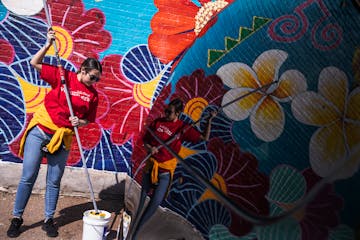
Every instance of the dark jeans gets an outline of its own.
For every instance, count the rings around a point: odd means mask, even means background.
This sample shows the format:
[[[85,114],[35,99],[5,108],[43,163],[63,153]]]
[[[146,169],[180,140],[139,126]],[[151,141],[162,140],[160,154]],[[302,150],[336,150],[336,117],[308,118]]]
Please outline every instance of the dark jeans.
[[[160,173],[158,179],[159,179],[158,183],[154,187],[151,183],[151,176],[150,172],[146,172],[148,173],[144,173],[142,181],[142,187],[141,194],[137,211],[136,216],[134,220],[135,228],[132,235],[132,239],[135,240],[137,234],[139,230],[156,211],[159,206],[166,196],[167,191],[170,183],[170,173]],[[152,196],[149,203],[142,214],[141,213],[142,209],[144,205],[147,194],[153,186],[154,190]],[[135,223],[138,221],[138,224]]]

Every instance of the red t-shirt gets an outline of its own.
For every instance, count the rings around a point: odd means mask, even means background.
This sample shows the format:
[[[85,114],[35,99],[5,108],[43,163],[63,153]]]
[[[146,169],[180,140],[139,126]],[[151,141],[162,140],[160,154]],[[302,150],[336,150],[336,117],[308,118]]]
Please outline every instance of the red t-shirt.
[[[59,127],[64,127],[73,128],[69,120],[70,113],[64,90],[64,87],[61,83],[60,72],[58,67],[45,64],[43,64],[40,76],[42,79],[51,85],[52,89],[45,97],[44,104],[54,124],[55,124]],[[86,119],[90,122],[94,122],[96,117],[96,112],[99,100],[97,90],[92,86],[88,87],[77,79],[76,73],[70,71],[64,70],[64,75],[66,80],[66,84],[68,88],[74,115],[82,119]]]
[[[170,139],[176,134],[183,130],[186,131],[178,135],[180,136],[169,144],[170,148],[174,150],[177,154],[180,151],[182,142],[186,141],[194,143],[198,142],[200,139],[201,133],[181,120],[179,119],[174,122],[168,121],[164,118],[157,118],[149,127],[160,139],[166,142]],[[172,154],[168,151],[167,151],[165,147],[161,147],[156,155],[152,156],[159,162],[164,162],[173,158],[174,158]],[[148,130],[145,134],[143,139],[144,143],[148,143],[152,146],[159,146],[160,144],[151,134]]]

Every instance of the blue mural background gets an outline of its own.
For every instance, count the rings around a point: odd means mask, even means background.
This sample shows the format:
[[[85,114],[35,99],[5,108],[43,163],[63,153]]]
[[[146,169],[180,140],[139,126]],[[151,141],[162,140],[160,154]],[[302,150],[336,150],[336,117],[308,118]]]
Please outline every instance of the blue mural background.
[[[104,27],[107,30],[114,33],[111,46],[100,55],[103,56],[110,54],[118,54],[123,55],[134,46],[147,43],[147,39],[151,31],[150,25],[149,23],[152,17],[156,12],[157,10],[152,1],[141,0],[137,0],[136,3],[131,3],[122,0],[117,2],[109,1],[105,1],[83,0],[86,9],[99,8],[106,16],[106,23]]]

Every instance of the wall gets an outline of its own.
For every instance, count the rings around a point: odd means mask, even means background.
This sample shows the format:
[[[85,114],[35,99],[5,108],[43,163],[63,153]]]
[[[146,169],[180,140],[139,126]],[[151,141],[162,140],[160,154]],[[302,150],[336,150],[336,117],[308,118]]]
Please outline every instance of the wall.
[[[92,169],[126,173],[138,180],[140,176],[137,172],[146,154],[142,148],[141,135],[147,123],[159,115],[170,99],[180,97],[185,103],[184,114],[180,117],[203,131],[205,118],[211,108],[220,112],[213,121],[210,141],[195,145],[186,142],[179,155],[241,210],[229,207],[180,164],[176,170],[172,187],[164,206],[176,212],[195,225],[205,238],[214,239],[354,239],[360,222],[358,217],[360,196],[355,190],[360,180],[358,169],[360,158],[360,111],[359,38],[360,18],[358,1],[345,0],[283,0],[263,1],[257,0],[219,1],[110,1],[80,1],[48,1],[53,28],[56,32],[60,55],[65,68],[75,71],[86,56],[99,57],[105,72],[96,87],[101,96],[96,122],[80,130],[87,166]],[[0,155],[1,161],[18,163],[20,169],[22,160],[16,154],[21,136],[30,118],[42,102],[49,87],[28,64],[31,57],[45,42],[47,23],[41,1],[3,1],[0,7],[0,82],[1,88]],[[73,144],[68,162],[69,167],[83,167],[77,146]],[[282,215],[302,203],[306,206],[285,220],[277,222],[275,216]],[[47,62],[56,63],[51,49],[46,58]],[[271,224],[263,226],[257,224],[264,221]]]

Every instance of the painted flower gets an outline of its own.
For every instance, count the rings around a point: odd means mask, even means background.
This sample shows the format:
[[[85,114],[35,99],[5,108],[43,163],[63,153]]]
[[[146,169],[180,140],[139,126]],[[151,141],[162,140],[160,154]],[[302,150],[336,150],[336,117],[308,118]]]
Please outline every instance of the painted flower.
[[[218,138],[210,140],[208,144],[208,150],[216,156],[217,162],[217,167],[216,172],[210,181],[220,190],[242,208],[257,215],[267,215],[269,211],[268,203],[265,196],[269,189],[269,181],[267,176],[258,170],[258,161],[252,154],[241,152],[238,145],[234,143],[224,144],[222,140]],[[230,232],[237,235],[243,235],[251,230],[253,225],[236,214],[232,212],[231,224],[229,228]],[[207,199],[218,199],[210,190],[206,190],[200,199],[201,202]]]
[[[12,63],[14,58],[14,47],[7,40],[0,39],[0,68],[1,76],[0,83],[0,120],[0,151],[2,160],[7,161],[13,161],[14,157],[10,154],[11,150],[10,144],[20,135],[23,127],[24,127],[26,119],[25,103],[24,102],[22,89],[17,77],[13,73],[12,69],[7,65]]]
[[[10,65],[13,61],[15,54],[14,47],[7,41],[3,39],[0,39],[0,62],[4,63],[8,65]]]
[[[152,34],[149,37],[148,41],[150,49],[154,55],[158,57],[163,63],[168,63],[174,60],[178,57],[193,43],[196,38],[201,36],[205,31],[215,23],[217,19],[216,15],[233,0],[217,0],[213,1],[209,0],[199,0],[200,7],[191,1],[189,0],[155,0],[154,2],[159,11],[154,16],[151,21]]]
[[[298,95],[292,102],[292,111],[296,119],[301,122],[309,125],[319,127],[317,131],[312,135],[309,146],[309,156],[312,169],[321,177],[325,177],[333,174],[333,178],[338,179],[347,178],[357,172],[360,160],[360,95],[360,87],[355,88],[352,92],[349,93],[347,76],[344,72],[335,67],[327,67],[320,72],[318,84],[318,92],[308,91]],[[336,170],[336,177],[334,174]]]
[[[195,172],[199,173],[204,179],[208,179],[216,188],[229,198],[237,205],[256,215],[268,215],[269,207],[265,194],[269,191],[269,184],[268,177],[258,171],[258,163],[255,157],[249,153],[243,153],[235,143],[226,144],[219,138],[214,138],[208,142],[208,151],[193,152],[186,155],[183,162],[187,162]],[[173,184],[168,198],[165,202],[167,207],[180,214],[190,221],[206,236],[207,236],[215,225],[219,224],[227,227],[231,234],[239,236],[248,233],[251,229],[253,225],[242,218],[221,204],[221,200],[201,183],[194,175],[189,173],[180,163],[175,172]]]
[[[176,89],[174,93],[171,98],[179,98],[183,100],[184,104],[184,108],[183,112],[191,118],[195,122],[200,119],[204,109],[209,105],[219,105],[221,101],[221,98],[225,92],[223,89],[223,85],[220,78],[216,75],[205,76],[204,70],[200,69],[196,69],[190,76],[182,76],[176,84]]]
[[[217,75],[222,79],[223,83],[231,89],[224,96],[222,102],[223,109],[226,115],[231,119],[236,121],[240,121],[250,117],[251,128],[255,135],[260,139],[267,142],[273,141],[279,137],[283,131],[285,122],[285,114],[280,102],[288,102],[299,93],[305,91],[307,87],[306,80],[302,73],[296,70],[286,70],[279,78],[279,69],[288,56],[286,52],[274,49],[262,53],[255,61],[252,67],[240,62],[234,62],[224,65],[217,71]],[[248,96],[238,99],[245,94],[249,94]]]
[[[302,240],[313,239],[320,239],[328,240],[329,229],[334,229],[339,223],[339,213],[343,206],[342,198],[336,195],[333,184],[328,184],[323,187],[310,203],[306,206],[304,214],[300,222],[300,224],[302,231]],[[311,170],[307,169],[301,173],[306,181],[307,189],[307,193],[322,179]]]
[[[87,167],[100,170],[104,170],[118,172],[125,172],[130,175],[131,175],[132,166],[130,161],[131,157],[132,150],[133,150],[131,141],[129,141],[124,144],[120,146],[112,143],[111,140],[111,131],[102,129],[100,134],[101,138],[100,140],[96,145],[96,146],[89,149],[84,147],[84,155]],[[94,137],[100,135],[96,132],[92,132],[93,128],[89,128],[91,129],[87,129],[88,132],[86,136],[82,136],[86,139],[90,139],[90,141],[94,141]],[[80,161],[73,167],[82,167],[84,166],[82,161]],[[80,139],[83,140],[83,138]]]
[[[60,57],[67,59],[78,66],[88,57],[99,58],[99,53],[107,49],[111,42],[111,36],[109,32],[103,29],[105,22],[105,16],[99,9],[91,9],[86,12],[82,1],[62,0],[60,5],[58,0],[48,0],[47,2],[50,10],[53,30],[56,32],[56,41]],[[46,21],[46,17],[43,10],[38,16]],[[48,52],[49,55],[53,55],[54,51],[52,46]]]
[[[114,144],[123,144],[131,139],[135,144],[144,126],[148,115],[154,103],[156,97],[163,88],[167,81],[170,74],[171,64],[164,65],[155,57],[150,52],[147,45],[139,45],[130,49],[123,57],[119,55],[112,55],[106,56],[103,60],[103,69],[102,80],[97,85],[97,89],[105,95],[104,103],[100,104],[100,110],[103,114],[99,118],[99,122],[103,128],[111,130],[111,139]]]
[[[132,138],[135,142],[143,127],[143,123],[149,112],[149,108],[145,107],[135,100],[134,91],[139,84],[135,84],[127,80],[123,75],[120,69],[121,55],[109,55],[104,58],[102,63],[103,67],[103,72],[101,81],[95,85],[98,91],[105,95],[104,101],[99,106],[99,110],[103,113],[99,117],[98,121],[104,129],[111,129],[111,139],[114,144],[123,144]]]
[[[293,227],[287,231],[283,231],[282,226],[278,224],[270,225],[268,227],[258,228],[258,235],[259,239],[267,239],[272,232],[274,234],[270,236],[281,239],[284,234],[292,235],[294,239],[310,240],[312,239],[327,240],[330,232],[333,229],[339,224],[339,213],[343,206],[343,202],[342,198],[336,195],[334,188],[332,184],[325,184],[310,200],[305,207],[296,212],[291,216],[291,220]],[[309,192],[320,182],[321,178],[314,173],[311,169],[306,169],[301,173],[291,167],[285,165],[277,168],[271,173],[271,181],[269,194],[267,196],[272,205],[271,215],[275,216],[283,213],[293,208],[302,202],[305,198],[310,197]]]

